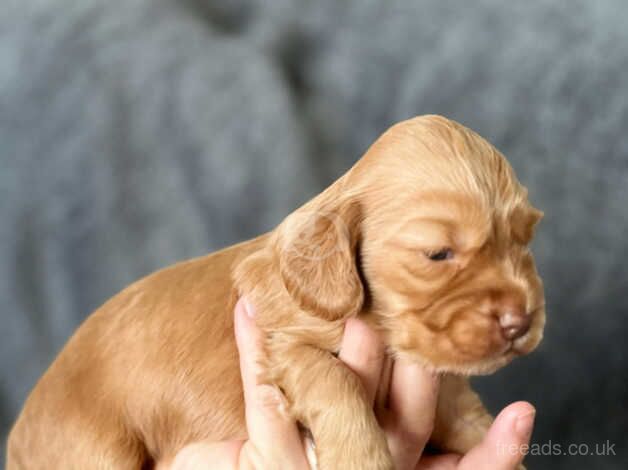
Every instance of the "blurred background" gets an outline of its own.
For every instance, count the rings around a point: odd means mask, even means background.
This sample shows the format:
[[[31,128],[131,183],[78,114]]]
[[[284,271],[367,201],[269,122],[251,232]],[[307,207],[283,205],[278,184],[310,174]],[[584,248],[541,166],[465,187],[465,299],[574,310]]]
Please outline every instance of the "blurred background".
[[[0,437],[4,438],[29,390],[79,323],[97,306],[135,279],[175,261],[199,255],[269,230],[291,211],[340,176],[390,124],[418,114],[439,113],[459,121],[483,135],[505,153],[530,191],[531,200],[546,212],[534,248],[546,286],[548,314],[547,336],[539,351],[476,383],[493,412],[512,400],[527,399],[539,408],[533,443],[562,445],[585,444],[578,456],[560,455],[530,456],[528,464],[531,469],[628,469],[628,3],[622,0],[505,2],[500,0],[461,1],[283,0],[0,0]],[[608,440],[615,455],[595,455]]]

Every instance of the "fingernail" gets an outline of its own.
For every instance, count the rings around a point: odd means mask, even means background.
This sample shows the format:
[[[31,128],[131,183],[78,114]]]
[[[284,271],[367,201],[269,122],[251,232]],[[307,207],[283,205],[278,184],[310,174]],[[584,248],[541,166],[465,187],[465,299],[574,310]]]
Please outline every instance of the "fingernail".
[[[532,411],[519,415],[516,420],[515,425],[515,430],[518,435],[523,439],[528,440],[532,432],[535,418],[536,410],[532,410]]]
[[[256,392],[258,404],[266,409],[272,410],[274,412],[278,412],[285,416],[288,412],[286,399],[279,389],[273,386],[265,384],[261,384],[257,386]]]
[[[244,306],[246,314],[251,318],[255,318],[255,310],[253,306],[248,300],[249,299],[244,298],[243,301]]]

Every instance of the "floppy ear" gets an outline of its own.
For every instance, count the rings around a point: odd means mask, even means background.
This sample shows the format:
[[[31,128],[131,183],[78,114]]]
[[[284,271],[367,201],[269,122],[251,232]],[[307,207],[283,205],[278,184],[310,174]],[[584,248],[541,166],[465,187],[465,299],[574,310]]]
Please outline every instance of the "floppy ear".
[[[544,216],[543,212],[531,206],[526,208],[516,208],[511,215],[511,229],[513,237],[521,243],[529,243],[534,235],[536,226]]]
[[[331,321],[356,314],[363,304],[364,293],[357,262],[361,218],[359,204],[355,202],[344,202],[332,201],[326,204],[318,204],[314,201],[289,216],[279,227],[277,248],[281,277],[286,289],[301,309]]]

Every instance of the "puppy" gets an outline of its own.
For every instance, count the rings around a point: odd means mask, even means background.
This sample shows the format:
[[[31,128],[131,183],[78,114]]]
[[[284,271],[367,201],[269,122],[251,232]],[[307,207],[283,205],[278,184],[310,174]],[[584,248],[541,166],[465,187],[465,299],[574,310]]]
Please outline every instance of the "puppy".
[[[257,308],[257,322],[266,334],[263,381],[279,386],[288,400],[289,410],[313,435],[320,470],[392,470],[389,448],[357,378],[336,357],[346,319],[359,315],[379,332],[392,357],[414,360],[443,376],[432,444],[445,451],[465,452],[480,441],[492,420],[465,377],[471,374],[489,374],[515,357],[532,351],[541,339],[545,316],[543,288],[528,246],[541,213],[529,204],[526,193],[503,156],[476,133],[440,116],[423,116],[399,123],[382,135],[355,166],[326,190],[286,218],[275,230],[252,240],[165,269],[136,282],[108,301],[83,323],[32,391],[9,437],[8,469],[132,469],[166,467],[177,451],[190,442],[245,437],[243,398],[231,316],[237,297],[245,294]]]

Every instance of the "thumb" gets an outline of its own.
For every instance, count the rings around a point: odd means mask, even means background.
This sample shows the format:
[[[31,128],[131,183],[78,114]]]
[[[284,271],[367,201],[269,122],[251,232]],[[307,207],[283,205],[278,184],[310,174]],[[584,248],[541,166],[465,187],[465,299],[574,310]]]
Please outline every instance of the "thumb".
[[[461,460],[458,468],[462,470],[513,470],[523,461],[532,433],[536,411],[532,405],[526,402],[517,402],[508,406],[499,414],[482,442],[466,454]]]
[[[237,346],[239,351],[241,375],[246,406],[245,410],[247,429],[249,439],[243,446],[240,458],[240,468],[264,468],[282,461],[282,468],[308,468],[303,446],[296,423],[284,410],[287,405],[285,398],[278,388],[268,384],[259,383],[258,377],[261,372],[259,360],[263,353],[263,333],[254,322],[255,308],[245,300],[241,299],[236,305],[234,322]]]

